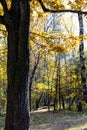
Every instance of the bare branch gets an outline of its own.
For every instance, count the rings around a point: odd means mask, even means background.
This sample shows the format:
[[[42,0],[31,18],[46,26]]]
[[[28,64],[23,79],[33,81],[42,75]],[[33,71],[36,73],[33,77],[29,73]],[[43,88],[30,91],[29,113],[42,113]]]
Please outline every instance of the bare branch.
[[[47,8],[45,6],[42,1],[43,0],[38,0],[38,1],[40,4],[44,12],[59,13],[60,13],[64,12],[67,13],[68,12],[81,14],[87,14],[87,11],[75,10],[55,10]]]

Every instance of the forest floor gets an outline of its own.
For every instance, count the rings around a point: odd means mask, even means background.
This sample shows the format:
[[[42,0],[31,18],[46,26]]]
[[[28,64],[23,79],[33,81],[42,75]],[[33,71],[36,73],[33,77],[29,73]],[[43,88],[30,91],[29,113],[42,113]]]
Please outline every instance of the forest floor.
[[[31,113],[31,126],[30,130],[87,130],[87,112],[79,112],[65,111],[53,112],[47,112],[47,110],[38,110],[36,111]]]
[[[43,110],[39,110],[31,112],[31,118],[30,125],[31,123],[30,130],[87,130],[87,111],[79,112],[66,111],[48,112],[47,109],[41,109]],[[0,117],[0,130],[4,130],[3,127],[4,127],[4,123],[5,117]]]

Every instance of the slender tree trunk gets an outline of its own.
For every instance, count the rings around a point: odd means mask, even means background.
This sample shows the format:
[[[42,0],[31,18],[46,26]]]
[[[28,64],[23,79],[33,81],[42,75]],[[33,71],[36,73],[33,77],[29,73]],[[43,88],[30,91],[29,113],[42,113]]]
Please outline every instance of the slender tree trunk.
[[[59,86],[58,84],[59,90],[58,92],[60,93],[58,93],[59,97],[59,110],[61,110],[61,93],[60,80],[60,54],[59,54],[58,67],[58,82]]]
[[[61,96],[62,104],[63,109],[65,109],[65,107],[64,96],[63,95]]]
[[[49,72],[48,63],[47,65],[47,75],[48,81],[47,86],[48,84],[48,96],[47,94],[48,102],[48,111],[50,111],[50,87],[49,76]],[[46,60],[46,62],[47,62],[47,61]]]
[[[50,91],[49,78],[49,74],[48,76],[48,111],[50,111]]]
[[[37,61],[34,66],[30,77],[29,84],[29,98],[30,110],[31,112],[31,92],[33,80],[36,70],[40,60],[40,55],[39,53],[37,60]]]
[[[81,71],[82,85],[83,93],[85,101],[87,102],[87,92],[86,79],[86,69],[85,64],[84,51],[84,47],[83,36],[81,42],[81,43],[79,47],[80,59],[81,67]],[[83,35],[84,33],[83,21],[83,17],[82,14],[78,14],[79,24],[79,35]]]
[[[59,83],[58,85],[58,80],[59,72],[58,74],[59,69],[58,64],[58,54],[56,58],[55,56],[56,60],[56,63],[55,63],[57,66],[56,79],[55,94],[54,97],[55,95],[54,100],[54,111],[55,111],[57,106],[58,100],[58,87]]]
[[[42,100],[43,93],[44,92],[42,92],[38,100],[36,100],[36,109],[38,109],[40,104],[41,98]]]

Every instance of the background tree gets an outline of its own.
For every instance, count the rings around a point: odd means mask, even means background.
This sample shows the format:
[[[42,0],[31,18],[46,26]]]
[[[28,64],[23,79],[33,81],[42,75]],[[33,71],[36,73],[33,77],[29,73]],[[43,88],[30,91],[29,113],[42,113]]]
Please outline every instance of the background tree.
[[[80,43],[79,50],[80,55],[81,69],[81,73],[82,83],[83,93],[85,101],[87,102],[86,99],[87,101],[87,91],[86,78],[86,68],[85,64],[84,51],[84,41],[83,36],[82,36],[81,45]],[[83,18],[84,17],[80,14],[78,14],[79,24],[79,34],[81,35],[85,34],[84,33]]]

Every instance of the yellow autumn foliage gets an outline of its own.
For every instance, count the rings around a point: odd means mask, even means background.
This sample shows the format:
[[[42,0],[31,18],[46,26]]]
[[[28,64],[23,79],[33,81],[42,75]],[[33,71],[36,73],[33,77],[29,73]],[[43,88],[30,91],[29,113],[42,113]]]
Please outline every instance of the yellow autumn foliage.
[[[43,83],[37,83],[37,88],[40,92],[43,91],[47,90],[48,89],[48,85],[47,85]]]
[[[60,34],[62,33],[57,33],[49,35],[49,34],[45,32],[46,33],[41,32],[43,33],[32,32],[31,36],[30,34],[31,41],[33,38],[33,41],[40,45],[41,48],[44,49],[49,52],[54,51],[54,52],[65,53],[71,51],[71,50],[76,48],[80,43],[81,39],[81,36],[79,39],[79,36],[76,36],[72,34],[68,35]],[[85,37],[86,39],[86,36]]]

